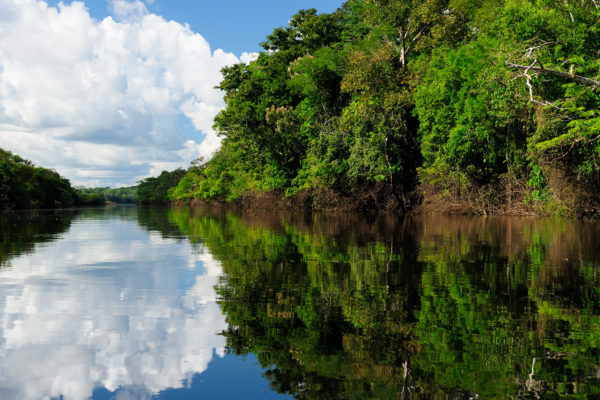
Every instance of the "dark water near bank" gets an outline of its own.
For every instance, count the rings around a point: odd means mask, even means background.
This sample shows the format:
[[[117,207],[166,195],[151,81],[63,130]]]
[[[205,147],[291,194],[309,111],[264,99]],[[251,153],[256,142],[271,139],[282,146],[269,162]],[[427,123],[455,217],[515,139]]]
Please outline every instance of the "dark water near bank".
[[[357,215],[241,214],[223,210],[120,208],[9,214],[0,216],[0,399],[61,399],[204,399],[227,398],[376,399],[600,398],[600,223],[546,219],[415,217],[368,217]]]

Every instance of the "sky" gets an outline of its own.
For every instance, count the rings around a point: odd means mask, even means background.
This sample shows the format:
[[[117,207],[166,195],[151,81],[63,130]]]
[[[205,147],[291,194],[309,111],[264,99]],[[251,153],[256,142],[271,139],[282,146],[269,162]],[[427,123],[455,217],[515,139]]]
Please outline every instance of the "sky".
[[[208,159],[221,143],[212,128],[213,118],[224,106],[221,92],[214,88],[221,80],[221,67],[241,62],[250,62],[260,49],[259,45],[275,27],[284,26],[295,12],[303,8],[315,8],[320,12],[332,12],[343,4],[342,0],[261,0],[254,2],[238,0],[209,1],[205,0],[90,0],[80,1],[0,0],[0,147],[22,156],[37,165],[53,169],[69,179],[73,185],[92,187],[103,186],[117,187],[133,185],[145,177],[158,175],[162,171],[186,166],[200,155]]]

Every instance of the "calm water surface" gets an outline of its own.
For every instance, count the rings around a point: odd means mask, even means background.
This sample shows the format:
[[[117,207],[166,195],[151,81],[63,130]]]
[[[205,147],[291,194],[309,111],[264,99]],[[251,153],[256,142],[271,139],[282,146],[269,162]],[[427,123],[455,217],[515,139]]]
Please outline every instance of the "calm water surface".
[[[6,214],[0,216],[0,399],[176,399],[255,398],[350,399],[600,398],[600,223],[552,219],[400,217],[317,214],[242,213],[214,209],[148,209],[120,208]]]

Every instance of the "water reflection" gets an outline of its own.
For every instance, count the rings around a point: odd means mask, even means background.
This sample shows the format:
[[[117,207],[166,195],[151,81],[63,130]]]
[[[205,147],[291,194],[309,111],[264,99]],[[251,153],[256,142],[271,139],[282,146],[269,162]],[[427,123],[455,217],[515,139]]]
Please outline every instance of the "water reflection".
[[[3,246],[0,274],[1,343],[0,347],[0,398],[38,398],[63,395],[67,398],[86,398],[99,387],[138,399],[152,396],[167,388],[194,387],[199,377],[230,384],[233,364],[211,362],[216,355],[256,357],[263,369],[262,376],[246,377],[244,385],[266,380],[274,391],[302,399],[333,398],[421,399],[440,398],[594,398],[600,394],[600,223],[545,219],[411,217],[278,213],[245,214],[222,209],[126,209],[76,211],[55,227],[37,231],[33,221],[27,234],[16,233],[15,224],[0,223],[14,232]]]
[[[136,398],[145,398],[164,389],[189,385],[194,374],[205,370],[214,353],[224,354],[224,339],[214,334],[226,328],[225,321],[215,301],[214,287],[222,268],[201,245],[193,247],[186,241],[165,237],[157,232],[148,232],[136,223],[137,217],[135,208],[108,211],[90,210],[77,213],[54,243],[38,243],[31,254],[13,254],[0,273],[0,306],[1,314],[0,337],[0,399],[35,399],[64,396],[68,399],[82,399],[90,397],[95,387],[100,386],[112,391],[123,387]]]
[[[222,309],[227,318],[227,349],[237,354],[255,353],[267,371],[265,376],[276,390],[301,398],[539,398],[545,396],[597,396],[600,372],[599,270],[600,227],[597,223],[544,219],[442,218],[409,218],[314,215],[247,215],[181,210],[171,212],[170,217],[191,240],[206,243],[214,257],[222,261],[224,276],[218,287]]]
[[[37,211],[0,214],[0,267],[4,266],[9,257],[20,254],[30,252],[34,249],[36,243],[41,243],[51,241],[55,239],[69,228],[71,222],[74,217],[75,211],[68,210],[66,211]]]

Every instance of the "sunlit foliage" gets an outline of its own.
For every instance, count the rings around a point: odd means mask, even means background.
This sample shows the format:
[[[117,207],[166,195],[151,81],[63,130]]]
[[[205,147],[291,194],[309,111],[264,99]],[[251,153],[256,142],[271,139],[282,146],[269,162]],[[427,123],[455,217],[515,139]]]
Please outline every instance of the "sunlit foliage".
[[[387,1],[349,0],[335,13],[318,15],[314,10],[300,10],[285,28],[276,28],[263,44],[264,50],[254,62],[226,67],[221,85],[227,106],[216,118],[215,127],[224,140],[220,151],[200,169],[192,169],[170,196],[171,200],[210,199],[235,200],[249,193],[277,190],[290,196],[325,188],[350,196],[360,192],[389,198],[397,209],[409,207],[429,198],[451,193],[455,202],[465,201],[464,192],[488,193],[480,205],[483,211],[492,204],[515,200],[548,211],[582,212],[587,208],[600,207],[595,199],[600,187],[600,102],[599,91],[600,3],[594,1],[470,0]],[[424,183],[430,190],[415,190]]]

